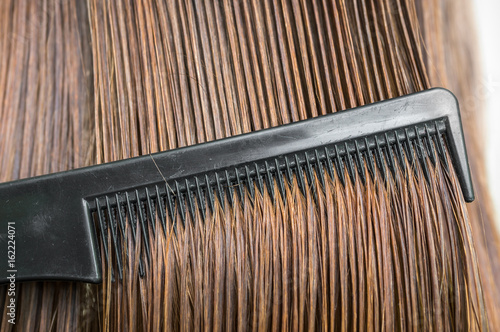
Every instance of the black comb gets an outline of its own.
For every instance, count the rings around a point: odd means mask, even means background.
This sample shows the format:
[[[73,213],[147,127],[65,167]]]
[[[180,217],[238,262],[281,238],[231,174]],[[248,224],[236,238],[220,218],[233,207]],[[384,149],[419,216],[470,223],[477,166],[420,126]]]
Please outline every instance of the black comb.
[[[213,209],[216,199],[223,206],[225,199],[232,205],[236,197],[244,195],[243,185],[252,196],[276,183],[282,194],[285,181],[290,181],[294,174],[302,191],[316,173],[321,183],[326,173],[344,183],[358,177],[363,181],[378,171],[384,177],[393,176],[398,163],[421,163],[424,174],[428,177],[427,160],[436,163],[438,158],[448,167],[444,151],[448,150],[466,201],[473,202],[474,196],[457,100],[452,93],[443,89],[433,89],[422,92],[300,122],[198,145],[95,166],[0,184],[0,245],[3,254],[0,259],[1,283],[7,282],[8,271],[14,271],[17,281],[62,280],[98,283],[102,281],[101,258],[112,264],[114,277],[121,278],[123,271],[122,253],[125,223],[131,223],[134,239],[141,233],[144,240],[141,252],[140,274],[144,273],[144,260],[150,260],[151,242],[150,233],[165,232],[166,227],[174,227],[168,220],[186,220],[188,214],[199,213],[204,219],[207,209]],[[6,253],[9,243],[9,225],[15,227],[15,260],[9,260]],[[98,237],[103,241],[103,252],[99,252]],[[161,221],[161,229],[155,228],[156,217]],[[112,238],[108,247],[108,233]]]

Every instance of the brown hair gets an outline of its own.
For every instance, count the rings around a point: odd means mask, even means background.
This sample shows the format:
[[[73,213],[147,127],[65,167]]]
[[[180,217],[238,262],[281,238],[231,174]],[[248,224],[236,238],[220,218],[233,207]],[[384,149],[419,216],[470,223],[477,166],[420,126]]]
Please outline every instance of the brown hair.
[[[152,261],[145,263],[145,277],[139,277],[138,267],[144,234],[127,222],[123,258],[126,262],[123,281],[110,281],[111,265],[104,265],[105,281],[99,286],[68,283],[30,283],[19,285],[18,329],[192,330],[299,329],[380,330],[433,329],[486,330],[499,328],[500,296],[493,277],[500,271],[499,241],[488,206],[476,112],[469,104],[478,74],[468,0],[385,0],[179,1],[89,1],[72,3],[44,0],[40,5],[22,1],[4,1],[0,10],[0,130],[1,180],[6,180],[135,156],[217,139],[292,122],[438,86],[449,87],[460,99],[477,196],[476,204],[465,204],[453,169],[427,163],[431,176],[426,182],[420,163],[408,162],[385,181],[378,172],[364,184],[358,179],[353,183],[327,177],[324,185],[315,177],[301,190],[297,178],[285,183],[285,198],[274,187],[274,201],[266,188],[252,197],[246,191],[241,202],[216,201],[216,208],[204,218],[187,214],[185,224],[178,213],[165,232],[150,233]],[[13,328],[2,319],[1,330]],[[7,299],[6,288],[0,286],[0,295]],[[6,303],[0,303],[0,311],[6,311]]]

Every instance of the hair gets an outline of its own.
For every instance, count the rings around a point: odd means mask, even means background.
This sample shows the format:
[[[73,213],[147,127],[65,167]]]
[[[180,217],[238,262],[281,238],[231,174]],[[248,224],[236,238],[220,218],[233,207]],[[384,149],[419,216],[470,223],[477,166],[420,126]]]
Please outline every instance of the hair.
[[[19,1],[0,1],[0,180],[4,181],[157,152],[259,130],[440,86],[451,89],[459,98],[477,198],[475,203],[465,205],[455,172],[440,161],[425,164],[430,174],[427,182],[421,163],[396,164],[395,174],[384,178],[378,171],[364,183],[358,178],[343,185],[337,178],[304,177],[307,185],[300,187],[297,176],[285,183],[283,197],[277,187],[234,196],[234,203],[223,197],[206,216],[186,214],[185,224],[178,212],[164,232],[150,233],[151,261],[144,261],[145,276],[138,276],[144,234],[127,222],[122,242],[124,266],[123,280],[112,281],[111,264],[103,264],[103,285],[57,282],[38,282],[18,284],[16,327],[20,330],[236,330],[353,330],[495,330],[500,328],[500,292],[494,280],[500,271],[500,243],[489,204],[479,123],[481,106],[474,97],[479,74],[469,0],[380,0],[166,1],[158,0]],[[8,331],[15,328],[5,320],[8,300],[6,287],[0,287],[1,330]],[[162,229],[161,221],[155,218],[156,230]]]

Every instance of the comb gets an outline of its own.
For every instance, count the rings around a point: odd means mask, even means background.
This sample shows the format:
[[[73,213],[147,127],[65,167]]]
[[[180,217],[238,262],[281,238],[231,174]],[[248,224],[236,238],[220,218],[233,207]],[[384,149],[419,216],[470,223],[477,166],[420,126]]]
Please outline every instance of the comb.
[[[379,171],[384,179],[394,175],[398,163],[420,163],[425,176],[429,176],[427,164],[441,162],[449,168],[445,152],[449,152],[451,162],[457,174],[465,201],[474,201],[474,196],[457,99],[451,92],[443,89],[433,89],[421,92],[295,123],[220,140],[145,156],[0,184],[0,246],[4,257],[0,258],[1,283],[7,282],[6,271],[15,271],[17,281],[63,280],[97,283],[102,282],[101,259],[113,266],[113,279],[123,274],[122,244],[126,222],[131,224],[134,240],[140,231],[143,238],[141,251],[140,274],[144,274],[144,260],[150,260],[151,233],[165,232],[166,227],[175,227],[169,220],[180,220],[184,223],[188,214],[200,213],[204,218],[208,209],[213,209],[217,199],[223,207],[225,199],[232,205],[236,195],[243,196],[245,187],[250,196],[268,188],[274,200],[273,182],[284,195],[283,184],[295,176],[301,189],[317,174],[320,181],[324,181],[325,172],[344,183],[358,179],[365,180]],[[13,238],[15,228],[15,256],[8,259],[4,255]],[[155,228],[156,217],[160,220],[162,229]]]

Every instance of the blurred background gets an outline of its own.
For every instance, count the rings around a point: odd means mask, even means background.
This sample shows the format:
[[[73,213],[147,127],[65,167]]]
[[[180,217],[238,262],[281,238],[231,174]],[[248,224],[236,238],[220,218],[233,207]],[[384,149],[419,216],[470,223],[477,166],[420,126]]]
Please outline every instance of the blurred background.
[[[479,41],[483,59],[483,82],[484,86],[479,87],[477,93],[479,100],[484,102],[486,109],[485,123],[487,148],[487,163],[488,173],[495,209],[497,216],[497,225],[500,230],[500,0],[475,0],[475,12],[478,25]]]

